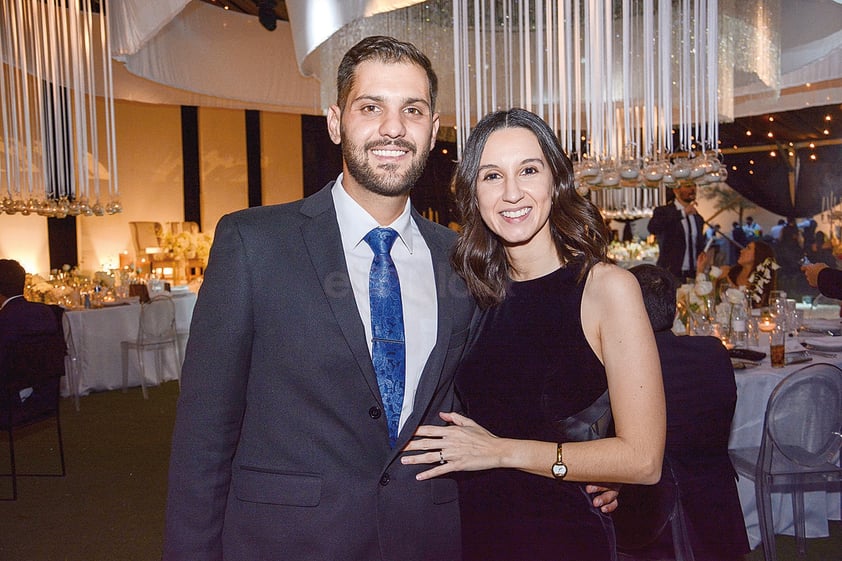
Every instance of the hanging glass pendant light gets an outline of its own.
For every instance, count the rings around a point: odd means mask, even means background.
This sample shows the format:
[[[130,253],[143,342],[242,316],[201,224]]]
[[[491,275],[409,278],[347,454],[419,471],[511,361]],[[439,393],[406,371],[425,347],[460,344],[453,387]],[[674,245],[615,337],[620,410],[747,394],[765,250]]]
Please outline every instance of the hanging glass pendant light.
[[[60,218],[68,216],[102,216],[121,212],[117,176],[112,77],[107,17],[94,17],[95,12],[105,10],[105,4],[96,0],[65,2],[58,0],[11,0],[0,3],[0,57],[3,63],[0,90],[2,121],[3,152],[0,156],[0,210],[8,214],[37,215]]]

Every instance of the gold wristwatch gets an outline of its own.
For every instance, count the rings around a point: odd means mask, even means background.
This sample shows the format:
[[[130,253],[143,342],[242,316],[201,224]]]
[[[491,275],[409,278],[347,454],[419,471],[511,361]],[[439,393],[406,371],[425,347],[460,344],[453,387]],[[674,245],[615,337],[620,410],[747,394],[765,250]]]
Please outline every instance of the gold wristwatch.
[[[551,470],[553,475],[556,479],[560,480],[564,479],[567,474],[568,468],[563,462],[562,455],[562,445],[563,444],[559,443],[557,449],[557,459],[555,463],[551,466]]]

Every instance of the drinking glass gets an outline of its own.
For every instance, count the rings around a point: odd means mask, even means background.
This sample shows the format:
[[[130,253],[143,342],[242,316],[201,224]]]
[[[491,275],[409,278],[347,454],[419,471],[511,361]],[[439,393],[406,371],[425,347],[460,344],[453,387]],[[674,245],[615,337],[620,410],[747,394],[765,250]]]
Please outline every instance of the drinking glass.
[[[759,347],[759,340],[760,338],[759,333],[760,331],[758,327],[758,318],[753,316],[748,316],[746,323],[746,345],[748,346]]]
[[[786,332],[783,326],[778,322],[770,335],[770,352],[771,366],[774,368],[781,368],[785,366],[785,352]]]

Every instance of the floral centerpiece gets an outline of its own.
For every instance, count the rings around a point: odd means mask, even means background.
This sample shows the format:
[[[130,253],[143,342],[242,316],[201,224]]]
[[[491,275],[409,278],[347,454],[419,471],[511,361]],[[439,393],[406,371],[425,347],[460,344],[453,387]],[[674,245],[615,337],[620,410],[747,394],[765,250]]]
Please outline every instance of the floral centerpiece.
[[[615,261],[619,263],[633,261],[656,261],[658,257],[659,249],[656,244],[650,244],[645,241],[629,241],[625,242],[613,241],[608,248],[608,256]]]
[[[77,297],[80,290],[89,289],[92,284],[91,279],[81,273],[77,267],[65,264],[60,268],[51,270],[48,280],[38,274],[27,274],[24,289],[24,298],[30,301],[51,304],[65,305],[72,294],[76,293]],[[109,285],[102,279],[94,279],[93,285],[99,284],[107,288]]]
[[[212,239],[212,235],[195,232],[183,231],[178,233],[169,233],[165,234],[162,240],[162,246],[166,254],[173,259],[201,259],[204,266],[207,264]]]
[[[717,281],[722,274],[721,268],[712,267],[708,273],[698,273],[693,283],[682,284],[677,290],[677,305],[678,317],[674,331],[682,332],[680,330],[690,331],[691,322],[696,324],[709,323],[714,320],[715,311],[718,298],[718,285]]]
[[[55,286],[40,275],[27,273],[24,288],[24,297],[27,301],[46,303],[53,303],[52,292]]]

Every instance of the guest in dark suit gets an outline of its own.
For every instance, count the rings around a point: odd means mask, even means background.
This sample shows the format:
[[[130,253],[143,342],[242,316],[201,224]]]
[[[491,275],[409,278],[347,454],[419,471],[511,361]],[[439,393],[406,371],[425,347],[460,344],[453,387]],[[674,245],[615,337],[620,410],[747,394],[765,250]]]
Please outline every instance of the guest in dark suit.
[[[654,265],[640,265],[630,269],[640,283],[644,301],[655,335],[661,363],[667,411],[667,433],[665,457],[673,468],[688,526],[690,541],[696,561],[740,561],[749,550],[735,478],[727,447],[736,400],[736,387],[733,369],[728,352],[717,338],[702,336],[676,336],[671,332],[676,310],[676,288],[668,272]],[[671,534],[668,526],[654,547],[671,551]],[[632,494],[625,485],[623,507],[633,507],[627,502]]]
[[[829,267],[824,263],[802,265],[801,269],[804,273],[807,281],[812,287],[817,287],[822,295],[831,298],[842,299],[842,271]]]
[[[338,100],[326,116],[331,139],[343,148],[343,173],[315,195],[294,203],[250,209],[224,216],[218,225],[204,280],[194,311],[183,370],[171,458],[164,552],[164,560],[256,560],[260,559],[331,560],[458,560],[460,546],[456,482],[451,477],[419,482],[415,476],[425,467],[400,464],[402,450],[420,424],[443,424],[437,413],[455,408],[452,377],[464,346],[474,305],[463,283],[447,263],[455,232],[424,219],[410,206],[409,195],[435,142],[439,121],[435,108],[437,81],[427,57],[413,46],[387,37],[368,37],[346,53],[338,71]],[[387,408],[393,400],[382,396],[373,361],[369,280],[374,255],[364,237],[377,227],[389,227],[399,234],[391,252],[399,280],[405,320],[405,381],[396,442],[390,443]]]
[[[26,275],[25,270],[17,261],[9,259],[0,259],[0,353],[9,345],[24,336],[31,335],[53,334],[60,330],[60,325],[57,314],[48,305],[28,301],[23,297]]]
[[[27,301],[23,295],[26,277],[25,269],[16,261],[9,259],[0,259],[0,363],[2,363],[6,350],[25,337],[35,335],[49,335],[61,333],[61,325],[57,314],[49,305]],[[44,388],[27,388],[21,391],[21,399],[36,399],[48,393],[47,389],[58,383],[58,379],[47,382]]]
[[[655,208],[647,227],[649,232],[657,237],[660,253],[656,264],[668,270],[680,281],[695,277],[698,256],[703,252],[705,244],[704,223],[696,208],[696,184],[690,181],[678,183],[674,190],[675,198],[673,202]]]

